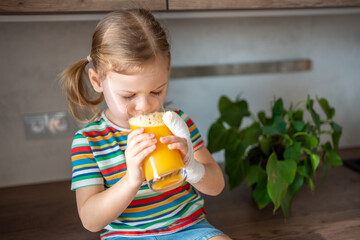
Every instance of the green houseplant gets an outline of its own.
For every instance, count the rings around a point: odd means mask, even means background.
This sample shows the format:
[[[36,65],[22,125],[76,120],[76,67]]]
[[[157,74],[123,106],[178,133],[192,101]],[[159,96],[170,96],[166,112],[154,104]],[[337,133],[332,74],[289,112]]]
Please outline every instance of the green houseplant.
[[[321,161],[325,179],[328,168],[343,164],[338,154],[338,149],[342,128],[332,120],[336,110],[328,105],[328,101],[324,98],[313,99],[309,96],[295,105],[291,104],[288,109],[284,108],[282,98],[275,99],[272,103],[271,116],[267,117],[265,112],[261,111],[255,116],[249,110],[247,100],[238,98],[234,101],[223,95],[219,100],[218,105],[220,116],[209,128],[208,137],[208,148],[212,154],[224,149],[225,161],[225,172],[229,180],[229,188],[232,189],[238,186],[246,179],[248,185],[253,187],[253,197],[260,210],[272,202],[274,206],[274,213],[280,206],[286,219],[288,217],[293,198],[304,184],[308,185],[313,192],[314,188],[314,174]],[[323,114],[319,114],[315,109],[315,103],[322,110]],[[322,137],[328,136],[325,143],[321,143]],[[243,127],[245,118],[250,123]]]

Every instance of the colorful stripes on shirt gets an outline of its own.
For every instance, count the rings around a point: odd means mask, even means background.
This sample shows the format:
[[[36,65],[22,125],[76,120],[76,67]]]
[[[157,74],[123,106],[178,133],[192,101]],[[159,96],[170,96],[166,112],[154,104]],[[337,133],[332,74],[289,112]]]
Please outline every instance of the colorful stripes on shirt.
[[[106,227],[106,232],[101,235],[102,239],[109,239],[116,236],[137,236],[166,234],[175,232],[194,224],[204,218],[203,198],[190,184],[186,182],[181,186],[173,190],[163,193],[158,193],[152,192],[144,181],[134,199],[121,215]],[[97,121],[88,125],[76,133],[72,147],[72,161],[73,165],[72,184],[71,189],[74,190],[78,188],[95,185],[103,185],[106,189],[110,187],[122,178],[126,173],[126,163],[124,153],[126,148],[127,138],[130,130],[120,128],[112,124],[103,113],[101,118]],[[180,110],[176,111],[186,123],[189,128],[191,140],[195,151],[202,147],[204,143],[199,131],[193,121],[183,112]]]

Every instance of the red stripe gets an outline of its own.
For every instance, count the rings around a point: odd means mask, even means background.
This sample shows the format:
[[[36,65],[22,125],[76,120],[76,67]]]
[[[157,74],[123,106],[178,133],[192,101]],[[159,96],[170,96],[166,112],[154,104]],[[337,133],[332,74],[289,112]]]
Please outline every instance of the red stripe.
[[[187,221],[189,220],[190,221],[192,219],[196,219],[197,221],[199,214],[200,216],[203,212],[204,214],[204,212],[203,208],[201,208],[199,209],[187,217],[185,218],[180,219],[173,224],[175,224]]]
[[[193,122],[189,117],[188,121],[186,121],[187,126],[191,126],[189,125],[193,124]]]
[[[126,164],[124,163],[122,164],[120,164],[110,168],[102,170],[101,171],[103,175],[106,175],[114,173],[114,172],[124,170],[126,168]]]
[[[192,148],[195,150],[198,149],[200,146],[204,144],[204,141],[202,140]]]
[[[103,137],[109,133],[109,129],[107,128],[106,128],[102,131],[94,131],[84,132],[84,135],[92,137],[96,135],[101,135]]]
[[[142,235],[146,236],[146,235],[159,233],[174,232],[174,231],[184,227],[185,226],[192,224],[194,222],[199,220],[199,218],[204,212],[203,208],[200,208],[192,214],[187,217],[176,222],[177,223],[182,223],[174,227],[168,228],[170,229],[158,230],[146,231],[145,234],[141,232],[140,232],[118,231],[105,234],[101,238],[107,237],[115,235],[124,235],[133,236],[138,235],[138,236]]]
[[[139,205],[148,205],[156,202],[162,200],[167,197],[171,195],[174,195],[185,190],[187,190],[190,188],[190,184],[188,182],[187,184],[181,187],[179,187],[173,190],[169,191],[157,196],[149,198],[141,199],[132,201],[129,206],[135,207]]]
[[[87,136],[94,137],[92,136],[101,135],[103,137],[109,134],[109,133],[112,134],[120,131],[118,130],[113,127],[106,127],[104,130],[100,131],[95,130],[87,132],[84,132],[84,135]],[[130,132],[123,131],[119,134],[122,135],[126,135],[130,133]]]
[[[90,147],[89,146],[86,146],[82,147],[78,147],[72,148],[71,153],[72,154],[78,153],[81,152],[89,152],[91,153],[92,151]]]

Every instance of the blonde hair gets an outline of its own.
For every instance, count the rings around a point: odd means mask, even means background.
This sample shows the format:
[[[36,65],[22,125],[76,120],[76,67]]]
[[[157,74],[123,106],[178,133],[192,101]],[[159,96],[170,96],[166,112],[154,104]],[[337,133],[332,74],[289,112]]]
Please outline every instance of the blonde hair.
[[[94,32],[92,42],[91,54],[70,66],[62,72],[61,78],[68,100],[70,110],[76,119],[83,122],[92,121],[100,115],[101,111],[98,106],[103,100],[102,94],[94,99],[93,95],[94,93],[89,86],[89,81],[85,73],[85,69],[90,60],[98,73],[100,79],[104,79],[108,71],[113,71],[124,74],[130,74],[140,70],[144,64],[159,57],[165,57],[168,63],[167,67],[170,68],[170,47],[166,33],[160,24],[148,10],[142,9],[134,9],[112,12],[105,16],[97,25]],[[90,111],[90,118],[88,109]]]

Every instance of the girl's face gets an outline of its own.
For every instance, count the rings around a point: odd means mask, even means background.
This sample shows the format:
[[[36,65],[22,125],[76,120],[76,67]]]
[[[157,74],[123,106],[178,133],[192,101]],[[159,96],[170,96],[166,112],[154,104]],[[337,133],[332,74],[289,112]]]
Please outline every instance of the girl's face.
[[[129,75],[120,74],[112,71],[108,72],[105,79],[102,81],[96,81],[89,70],[90,79],[95,91],[103,93],[108,108],[105,113],[108,119],[119,127],[129,128],[127,112],[126,106],[131,102],[138,112],[147,112],[155,110],[159,106],[154,99],[159,98],[163,104],[164,103],[168,86],[168,75],[169,73],[166,62],[162,58],[145,65],[144,65],[143,70],[137,73]]]

